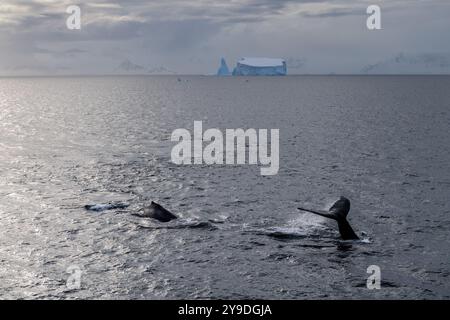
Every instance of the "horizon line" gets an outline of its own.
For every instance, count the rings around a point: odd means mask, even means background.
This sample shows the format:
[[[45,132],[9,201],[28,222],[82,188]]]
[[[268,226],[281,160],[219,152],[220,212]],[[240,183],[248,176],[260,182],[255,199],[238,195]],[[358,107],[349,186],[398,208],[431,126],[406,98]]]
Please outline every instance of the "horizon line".
[[[109,73],[102,74],[68,74],[46,75],[33,74],[27,75],[0,75],[0,78],[67,78],[71,77],[75,78],[80,77],[129,77],[133,76],[146,77],[179,77],[183,76],[188,77],[206,77],[229,78],[279,78],[297,76],[450,76],[450,73],[390,73],[376,74],[354,73],[309,73],[289,74],[282,76],[221,76],[214,74],[107,74]]]

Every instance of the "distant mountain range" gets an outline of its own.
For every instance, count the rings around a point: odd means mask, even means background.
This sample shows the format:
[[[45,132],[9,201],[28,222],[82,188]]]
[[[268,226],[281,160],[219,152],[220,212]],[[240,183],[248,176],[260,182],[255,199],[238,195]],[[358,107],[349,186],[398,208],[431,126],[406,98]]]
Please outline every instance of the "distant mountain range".
[[[136,73],[140,73],[145,72],[145,67],[132,63],[131,61],[127,59],[120,63],[118,67],[114,70],[119,72]]]
[[[401,53],[394,57],[365,67],[360,72],[364,74],[450,74],[450,54],[440,54],[436,53],[418,54],[417,55]]]
[[[366,66],[361,69],[360,73],[369,75],[374,74],[441,74],[450,74],[450,54],[442,53],[434,53],[412,54],[401,53],[393,57]],[[128,59],[124,59],[113,71],[114,74],[131,74],[170,75],[175,75],[178,73],[163,66],[151,67],[147,67],[134,63]],[[289,69],[301,69],[305,63],[305,59],[298,59],[290,58],[286,60]]]
[[[141,74],[164,75],[172,75],[177,73],[162,66],[156,67],[145,67],[141,65],[136,64],[132,62],[128,59],[126,59],[118,65],[118,66],[114,71],[114,73],[125,74]]]
[[[170,75],[173,74],[177,74],[177,73],[166,68],[161,66],[162,67],[151,68],[146,71],[150,74]]]

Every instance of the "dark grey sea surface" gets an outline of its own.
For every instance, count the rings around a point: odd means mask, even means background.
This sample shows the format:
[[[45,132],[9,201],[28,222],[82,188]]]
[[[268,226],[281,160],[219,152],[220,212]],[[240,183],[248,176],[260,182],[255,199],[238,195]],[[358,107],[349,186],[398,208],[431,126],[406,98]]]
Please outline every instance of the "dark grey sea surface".
[[[152,299],[204,298],[331,299],[416,299],[450,299],[450,76],[383,76],[369,77],[347,76],[293,76],[278,78],[224,78],[195,76],[137,77],[0,78],[0,298],[51,299],[99,298]],[[259,166],[196,165],[178,166],[170,162],[172,131],[178,128],[193,130],[194,120],[203,120],[203,129],[250,128],[280,129],[280,171],[276,176],[261,176]],[[349,220],[363,241],[341,241],[334,222],[297,210],[298,206],[324,209],[343,194],[353,202]],[[133,216],[152,201],[156,201],[179,216],[178,220],[165,224]],[[85,210],[83,205],[119,201],[131,204],[128,208],[95,213]],[[371,264],[381,267],[381,290],[370,290],[366,287],[367,269]],[[80,289],[67,288],[70,267],[82,270]]]

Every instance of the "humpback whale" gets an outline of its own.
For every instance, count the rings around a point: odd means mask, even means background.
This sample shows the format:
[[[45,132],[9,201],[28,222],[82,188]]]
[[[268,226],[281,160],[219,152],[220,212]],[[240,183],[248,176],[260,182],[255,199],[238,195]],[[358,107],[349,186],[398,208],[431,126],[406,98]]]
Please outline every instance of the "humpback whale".
[[[143,214],[136,214],[136,216],[142,217],[146,217],[155,219],[161,222],[168,222],[174,219],[177,219],[177,216],[176,216],[169,211],[164,208],[160,205],[152,201],[150,206],[145,208],[144,207]]]
[[[308,212],[312,213],[328,218],[332,219],[337,221],[340,234],[343,240],[355,240],[359,239],[359,238],[354,231],[347,220],[347,216],[350,210],[350,203],[349,199],[341,196],[339,200],[334,203],[328,211],[317,210],[313,210],[302,208],[298,208],[299,210]]]

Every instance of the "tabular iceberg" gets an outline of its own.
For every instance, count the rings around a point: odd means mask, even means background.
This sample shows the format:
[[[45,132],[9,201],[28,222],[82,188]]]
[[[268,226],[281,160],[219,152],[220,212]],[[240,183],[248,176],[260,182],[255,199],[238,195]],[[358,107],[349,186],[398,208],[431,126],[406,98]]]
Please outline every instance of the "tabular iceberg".
[[[226,62],[224,58],[221,59],[221,64],[219,69],[218,70],[217,75],[220,76],[227,76],[231,75],[231,74],[228,67]]]
[[[233,71],[233,76],[283,76],[287,74],[287,68],[285,60],[281,59],[261,58],[241,58],[237,63],[237,65]]]

